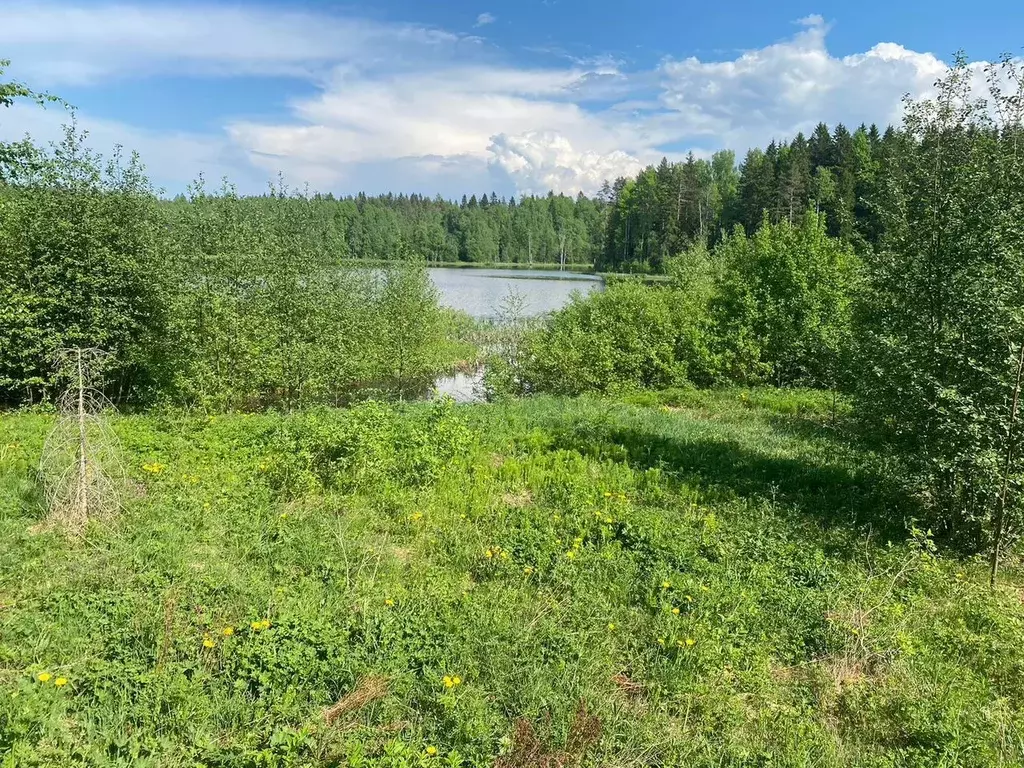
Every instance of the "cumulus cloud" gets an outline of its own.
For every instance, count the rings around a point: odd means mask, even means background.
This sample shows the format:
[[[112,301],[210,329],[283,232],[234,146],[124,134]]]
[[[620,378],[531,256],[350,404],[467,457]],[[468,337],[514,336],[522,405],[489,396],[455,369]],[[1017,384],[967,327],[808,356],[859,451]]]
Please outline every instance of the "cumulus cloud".
[[[639,159],[619,150],[604,153],[578,150],[561,134],[549,131],[530,131],[516,136],[501,134],[494,136],[487,150],[493,155],[491,162],[510,176],[520,192],[539,195],[551,190],[570,192],[581,190],[591,192],[599,188],[605,180],[634,175],[644,166]]]
[[[489,12],[484,12],[479,14],[477,18],[474,26],[479,27],[494,23],[498,18]]]
[[[360,164],[405,158],[411,164],[421,157],[443,157],[482,167],[492,158],[492,139],[500,134],[515,136],[527,134],[557,136],[580,147],[579,157],[614,153],[622,141],[615,128],[569,99],[573,84],[583,75],[577,70],[524,70],[481,65],[470,67],[452,67],[432,72],[371,77],[347,71],[330,82],[318,96],[294,104],[298,124],[235,122],[227,128],[234,142],[250,151],[255,162],[270,170],[282,163],[314,168],[322,181],[341,183],[351,178],[351,171]],[[557,187],[572,192],[581,187]]]
[[[894,43],[879,43],[866,53],[834,58],[826,48],[827,26],[819,15],[800,20],[804,29],[789,40],[745,53],[731,61],[707,62],[694,58],[664,61],[661,70],[664,78],[661,102],[671,113],[662,121],[662,130],[688,137],[711,136],[729,146],[746,147],[792,136],[798,131],[807,131],[819,122],[856,124],[899,122],[903,94],[924,95],[945,70],[946,65],[930,53],[917,53]]]
[[[74,5],[75,0],[28,3],[7,4],[0,30],[0,48],[15,59],[20,77],[42,86],[63,82],[92,84],[116,94],[118,78],[149,77],[157,88],[163,75],[185,72],[205,76],[295,75],[315,84],[315,95],[294,100],[284,112],[267,119],[225,119],[219,133],[173,134],[139,130],[110,119],[93,119],[99,133],[143,150],[150,164],[186,180],[205,167],[249,179],[283,172],[289,182],[342,192],[394,190],[454,194],[469,190],[594,192],[605,178],[628,175],[665,155],[678,159],[691,147],[744,149],[812,130],[816,123],[896,122],[903,94],[926,95],[946,65],[932,54],[912,51],[894,42],[882,42],[860,53],[837,58],[827,48],[828,25],[820,15],[803,18],[791,38],[723,60],[667,57],[655,67],[637,71],[612,58],[566,59],[565,66],[529,67],[508,64],[499,51],[472,38],[429,27],[259,6]],[[477,23],[495,20],[485,12]]]

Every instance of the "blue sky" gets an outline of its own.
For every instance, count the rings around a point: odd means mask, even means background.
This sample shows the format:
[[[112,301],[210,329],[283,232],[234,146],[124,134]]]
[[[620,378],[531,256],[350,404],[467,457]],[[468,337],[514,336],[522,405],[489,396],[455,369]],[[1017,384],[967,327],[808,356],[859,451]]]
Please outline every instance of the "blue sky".
[[[665,155],[677,160],[691,149],[703,154],[725,147],[742,151],[826,122],[898,122],[902,94],[925,96],[955,50],[963,47],[974,60],[991,60],[1004,50],[1019,55],[1024,44],[1024,2],[989,1],[984,12],[945,0],[930,3],[865,0],[854,5],[801,2],[643,2],[536,0],[499,4],[484,0],[437,3],[385,0],[366,5],[334,2],[174,3],[88,0],[44,2],[3,1],[0,57],[13,59],[10,75],[61,95],[77,107],[79,124],[101,152],[117,143],[139,150],[155,182],[173,194],[201,172],[212,180],[227,175],[243,191],[259,191],[279,171],[289,183],[337,193],[399,191],[460,196],[465,192],[595,191],[603,179],[631,173]],[[65,114],[24,105],[0,114],[0,137],[55,138]]]

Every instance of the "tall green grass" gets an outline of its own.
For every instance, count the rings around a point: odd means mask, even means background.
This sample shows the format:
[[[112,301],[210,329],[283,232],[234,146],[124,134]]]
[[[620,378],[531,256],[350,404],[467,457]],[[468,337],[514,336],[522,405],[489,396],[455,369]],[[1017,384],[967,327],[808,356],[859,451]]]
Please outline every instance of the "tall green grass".
[[[722,393],[680,392],[637,402],[554,398],[458,408],[445,403],[210,417],[171,412],[115,420],[136,490],[118,519],[72,541],[41,529],[33,470],[50,417],[33,414],[5,416],[0,431],[0,748],[9,765],[411,766],[430,765],[866,766],[1013,765],[1024,759],[1021,635],[1024,613],[1015,582],[990,592],[979,563],[938,554],[886,462],[836,437],[830,401],[818,394],[736,390]]]

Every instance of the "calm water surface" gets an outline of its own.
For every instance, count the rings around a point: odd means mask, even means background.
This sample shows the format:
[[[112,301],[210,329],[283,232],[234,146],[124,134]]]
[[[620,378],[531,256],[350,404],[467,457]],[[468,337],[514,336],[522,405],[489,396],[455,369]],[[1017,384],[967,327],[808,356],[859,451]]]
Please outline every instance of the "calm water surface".
[[[524,300],[524,314],[530,316],[541,315],[562,308],[575,290],[584,294],[603,288],[603,281],[599,276],[551,270],[528,270],[461,268],[432,268],[427,271],[440,294],[441,304],[464,311],[477,318],[493,318],[498,315],[502,302],[513,293],[518,293]]]
[[[551,270],[538,270],[463,268],[432,268],[427,271],[439,292],[442,305],[463,311],[479,319],[492,319],[497,317],[504,301],[514,294],[522,298],[522,313],[527,316],[538,316],[557,310],[566,304],[575,291],[585,294],[604,288],[603,278],[593,275]],[[435,383],[436,396],[450,396],[458,402],[472,402],[483,400],[483,369],[470,373],[460,373],[439,378]]]

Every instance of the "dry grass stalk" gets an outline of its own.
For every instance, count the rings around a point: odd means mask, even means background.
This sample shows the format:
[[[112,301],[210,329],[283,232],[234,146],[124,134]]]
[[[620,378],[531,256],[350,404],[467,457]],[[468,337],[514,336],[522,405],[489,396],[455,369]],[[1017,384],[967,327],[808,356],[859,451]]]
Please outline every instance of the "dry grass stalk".
[[[126,485],[123,468],[120,462],[118,441],[106,421],[104,413],[112,409],[111,402],[94,386],[107,355],[100,350],[75,348],[60,351],[55,360],[60,376],[70,383],[58,400],[59,418],[45,441],[40,467],[48,512],[47,524],[59,526],[73,533],[80,532],[90,519],[108,517],[120,508],[122,492]]]
[[[172,653],[175,619],[175,613],[177,606],[177,596],[173,588],[165,596],[163,603],[163,628],[156,666],[157,670],[161,670]]]
[[[563,768],[581,764],[587,752],[601,738],[602,728],[599,718],[589,713],[584,702],[580,703],[571,723],[564,750],[549,750],[538,735],[533,723],[521,718],[516,721],[512,737],[512,748],[508,754],[501,757],[495,762],[495,768]]]
[[[612,681],[621,692],[631,699],[640,698],[644,693],[644,688],[643,684],[636,681],[624,672],[616,674],[612,677]]]
[[[369,704],[385,697],[389,691],[389,682],[387,678],[379,675],[370,675],[360,678],[357,682],[353,690],[343,696],[332,706],[324,710],[324,717],[327,724],[332,725],[341,718],[360,710]]]
[[[503,504],[510,508],[521,508],[527,506],[532,503],[533,499],[532,492],[528,489],[523,489],[516,493],[509,492],[502,495],[501,499]]]

